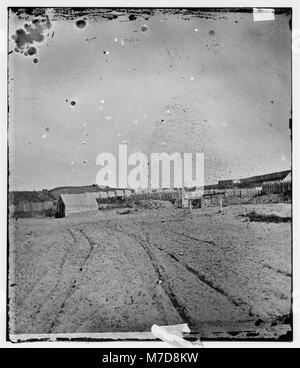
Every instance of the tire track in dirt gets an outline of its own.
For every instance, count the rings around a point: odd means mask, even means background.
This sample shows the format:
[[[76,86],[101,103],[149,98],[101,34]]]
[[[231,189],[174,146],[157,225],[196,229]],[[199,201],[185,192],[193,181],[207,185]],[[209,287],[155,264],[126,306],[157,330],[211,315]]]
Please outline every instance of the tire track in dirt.
[[[24,308],[21,313],[23,318],[29,322],[27,329],[30,323],[30,328],[36,328],[40,315],[44,308],[51,299],[51,297],[59,285],[64,266],[65,264],[71,249],[71,246],[67,244],[66,248],[64,250],[62,257],[56,270],[56,281],[54,284],[49,282],[49,274],[47,268],[45,268],[43,274],[39,276],[38,282],[35,282],[33,286],[23,299],[22,308]],[[57,242],[49,248],[51,251],[57,247]],[[45,280],[44,277],[45,277],[48,283],[48,287],[43,284]]]
[[[50,290],[46,297],[46,300],[42,303],[40,303],[38,308],[36,312],[36,314],[40,313],[40,312],[44,305],[45,305],[52,294],[57,288],[61,280],[60,279],[61,273],[62,275],[63,268],[65,264],[67,257],[70,251],[70,247],[68,247],[68,248],[65,252],[59,266],[59,272],[58,270],[57,280],[55,284]]]
[[[273,267],[270,265],[263,263],[263,267],[267,268],[275,272],[290,278],[292,277],[292,274],[288,272],[280,270],[280,269]]]
[[[176,310],[183,322],[185,322],[191,325],[193,321],[191,319],[188,314],[184,305],[182,305],[176,296],[167,277],[165,277],[165,273],[163,267],[157,262],[155,257],[153,253],[148,245],[149,239],[148,234],[146,234],[146,242],[140,237],[135,234],[131,233],[127,233],[124,229],[117,225],[116,224],[115,230],[123,234],[132,238],[140,244],[148,256],[158,277],[161,282],[161,286],[174,308]]]
[[[148,245],[149,243],[149,239],[148,234],[146,234],[147,242],[144,242],[140,241],[141,246],[142,246],[148,255],[155,270],[158,275],[160,280],[162,281],[161,285],[165,292],[169,298],[173,306],[180,316],[184,322],[188,322],[190,325],[192,321],[187,313],[185,306],[180,303],[180,302],[173,291],[170,283],[163,273],[164,270],[161,270],[162,266],[160,266],[155,257],[153,253]]]
[[[80,264],[78,269],[77,274],[73,279],[66,295],[50,327],[49,332],[50,334],[54,330],[58,323],[61,316],[64,312],[65,306],[70,297],[74,294],[77,289],[83,274],[82,272],[90,257],[96,245],[94,242],[92,242],[82,229],[77,230],[73,230],[69,228],[67,228],[68,233],[70,234],[75,244],[82,243],[76,235],[76,231],[79,231],[79,233],[85,240],[89,245],[89,249],[86,255],[83,260]],[[60,279],[58,282],[59,283]]]
[[[193,274],[202,282],[217,292],[222,295],[230,302],[234,305],[238,307],[243,307],[241,306],[247,307],[249,310],[251,306],[240,298],[233,297],[235,296],[229,294],[221,287],[208,278],[206,274],[203,273],[196,269],[188,263],[185,262],[179,258],[174,254],[167,251],[159,247],[155,244],[153,244],[156,248],[168,255],[177,262],[183,265],[187,270]],[[182,242],[185,242],[185,238],[189,239],[201,244],[205,243],[210,245],[217,246],[215,242],[201,239],[181,233],[175,231],[171,231],[165,228],[163,230],[171,236],[175,234],[183,238]],[[171,239],[177,243],[182,244],[181,240],[175,239]],[[251,316],[251,312],[249,312],[249,316]]]
[[[234,305],[238,307],[243,305],[247,305],[247,304],[241,301],[236,301],[235,298],[229,295],[221,288],[213,283],[212,281],[208,280],[206,276],[187,263],[181,260],[175,255],[172,253],[166,251],[161,248],[156,246],[156,248],[168,255],[177,262],[181,264],[190,272],[194,275],[202,282],[211,288],[215,291],[223,296],[230,302]]]
[[[165,291],[171,301],[173,305],[180,315],[183,320],[186,321],[190,320],[187,314],[186,309],[178,300],[170,285],[162,273],[160,269],[161,265],[159,265],[154,256],[149,246],[150,243],[157,249],[167,255],[171,258],[176,262],[180,264],[190,273],[197,277],[199,281],[207,286],[215,292],[223,297],[235,307],[243,307],[247,309],[250,317],[251,313],[249,311],[250,306],[245,302],[240,299],[236,299],[234,296],[230,295],[224,290],[220,286],[216,285],[213,281],[209,280],[206,275],[202,273],[189,264],[180,259],[174,254],[163,249],[152,242],[150,242],[150,238],[148,233],[143,228],[143,232],[145,235],[147,241],[143,241],[143,239],[132,233],[130,234],[122,230],[123,233],[134,238],[136,238],[143,247],[149,256],[154,267],[160,279],[165,282],[164,286]],[[170,231],[166,230],[170,235],[175,234],[198,242],[202,242],[210,244],[215,246],[215,243],[188,236],[184,234]],[[121,227],[118,227],[119,232]]]
[[[201,239],[187,235],[183,233],[178,233],[174,231],[169,231],[165,229],[164,230],[170,234],[176,234],[176,235],[184,237],[202,244],[204,243],[215,246],[217,245],[212,241],[208,241],[208,240]]]
[[[198,278],[202,282],[218,293],[225,297],[229,302],[238,307],[241,306],[246,306],[250,308],[251,307],[246,303],[241,300],[236,300],[236,298],[230,295],[224,290],[220,286],[216,285],[213,281],[209,280],[206,275],[202,273],[189,264],[180,259],[173,253],[167,251],[158,246],[152,243],[155,247],[169,256],[174,260],[184,266],[187,270]],[[174,234],[190,239],[199,243],[206,243],[215,246],[217,245],[214,242],[200,239],[181,233],[164,229],[168,233],[171,235]],[[179,243],[178,239],[174,239],[175,241]]]

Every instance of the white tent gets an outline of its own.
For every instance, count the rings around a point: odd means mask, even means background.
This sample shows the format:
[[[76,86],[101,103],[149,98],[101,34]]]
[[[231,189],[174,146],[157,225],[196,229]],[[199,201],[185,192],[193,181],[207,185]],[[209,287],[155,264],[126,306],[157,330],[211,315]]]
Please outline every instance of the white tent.
[[[97,193],[85,193],[81,194],[61,194],[58,203],[58,212],[61,218],[70,214],[85,212],[92,211],[98,211],[98,204],[96,199],[100,195]]]

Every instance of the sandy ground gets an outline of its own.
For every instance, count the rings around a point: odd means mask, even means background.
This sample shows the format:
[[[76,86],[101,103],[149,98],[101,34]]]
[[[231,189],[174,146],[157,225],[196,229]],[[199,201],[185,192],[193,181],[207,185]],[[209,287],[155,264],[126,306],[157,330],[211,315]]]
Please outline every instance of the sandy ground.
[[[142,331],[150,331],[152,324],[167,325],[187,322],[192,331],[206,338],[234,337],[241,338],[278,338],[289,330],[290,326],[282,323],[282,317],[291,311],[291,223],[252,222],[243,215],[253,211],[264,214],[273,213],[284,216],[291,216],[291,205],[279,204],[249,205],[226,207],[222,214],[215,208],[193,210],[192,214],[188,211],[180,209],[140,210],[133,213],[120,215],[115,210],[60,219],[20,219],[10,221],[10,274],[9,278],[10,332],[15,334],[34,333]]]

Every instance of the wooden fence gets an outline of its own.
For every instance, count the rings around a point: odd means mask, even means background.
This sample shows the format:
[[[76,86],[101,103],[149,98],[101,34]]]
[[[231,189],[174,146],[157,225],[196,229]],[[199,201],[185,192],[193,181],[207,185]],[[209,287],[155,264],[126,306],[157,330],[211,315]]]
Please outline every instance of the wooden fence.
[[[160,200],[169,201],[173,203],[174,203],[180,199],[181,199],[181,192],[179,191],[168,191],[170,192],[165,191],[167,192],[156,192],[138,193],[134,193],[131,197],[132,201],[147,200]]]
[[[53,210],[54,212],[55,210],[55,206],[53,202],[54,201],[34,202],[21,201],[18,203],[9,205],[9,211],[10,215],[21,214],[25,214],[25,213],[29,214],[40,213]]]
[[[267,183],[263,185],[262,189],[262,193],[265,194],[274,194],[283,193],[283,194],[287,193],[291,193],[292,189],[292,183],[290,182],[276,182],[272,183]]]

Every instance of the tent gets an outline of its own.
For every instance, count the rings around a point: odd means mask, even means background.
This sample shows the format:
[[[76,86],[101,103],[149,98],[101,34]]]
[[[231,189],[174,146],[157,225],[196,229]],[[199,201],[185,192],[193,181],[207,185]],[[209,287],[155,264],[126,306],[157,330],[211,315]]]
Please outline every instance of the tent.
[[[96,196],[95,193],[84,193],[82,194],[61,194],[58,201],[57,210],[59,217],[64,217],[70,214],[85,212],[94,212],[98,211],[98,204],[96,199],[99,195]]]

